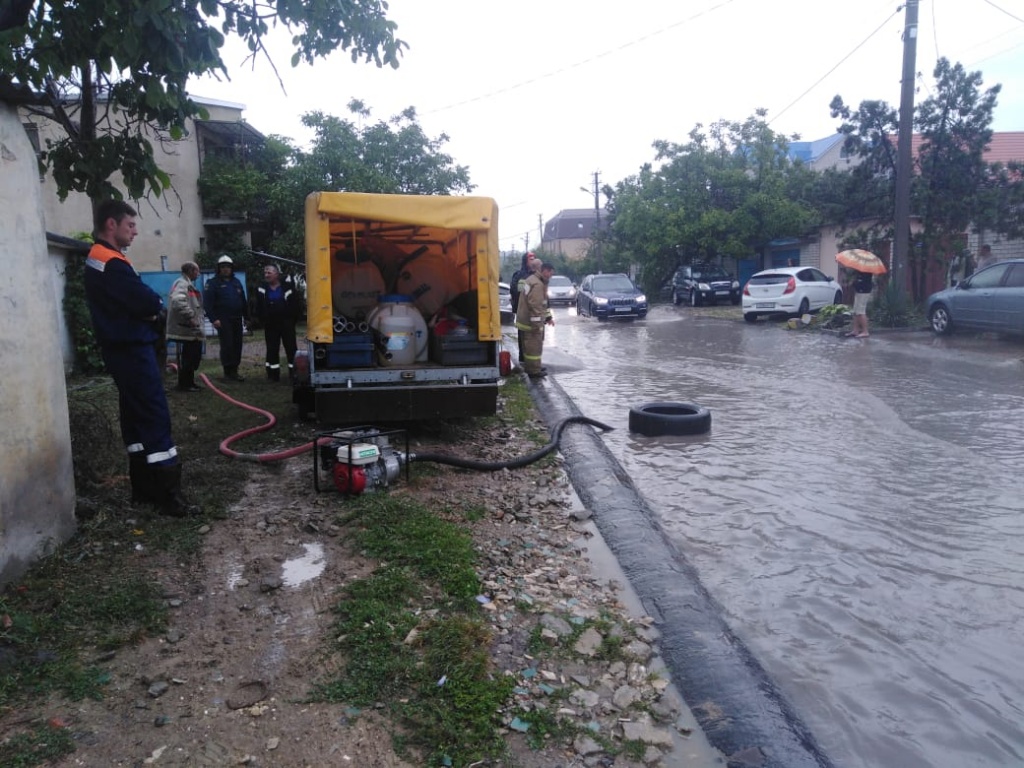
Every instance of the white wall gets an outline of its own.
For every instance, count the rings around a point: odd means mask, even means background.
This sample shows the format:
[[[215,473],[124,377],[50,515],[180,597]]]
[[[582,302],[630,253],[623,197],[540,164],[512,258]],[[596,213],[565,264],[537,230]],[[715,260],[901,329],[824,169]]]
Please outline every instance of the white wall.
[[[38,557],[49,553],[75,531],[75,499],[69,423],[53,267],[48,254],[35,155],[14,107],[0,101],[0,360],[4,361],[0,381],[0,413],[4,413],[4,428],[0,432],[0,585],[18,576]]]

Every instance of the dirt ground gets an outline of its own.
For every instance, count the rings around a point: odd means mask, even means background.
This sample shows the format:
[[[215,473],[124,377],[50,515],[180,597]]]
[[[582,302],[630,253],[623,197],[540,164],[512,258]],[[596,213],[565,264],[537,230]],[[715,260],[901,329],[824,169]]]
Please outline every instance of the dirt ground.
[[[419,765],[414,757],[399,758],[392,747],[393,726],[383,708],[356,711],[341,704],[307,703],[312,683],[338,670],[339,661],[326,653],[336,592],[350,580],[366,576],[376,565],[354,550],[345,527],[337,525],[346,500],[326,484],[314,490],[312,457],[308,454],[269,464],[253,464],[246,490],[225,518],[202,526],[201,556],[191,564],[177,563],[166,554],[145,552],[171,610],[169,630],[134,647],[94,659],[110,676],[102,700],[52,700],[35,711],[19,713],[2,725],[46,721],[69,728],[77,747],[56,766],[369,766],[384,768]],[[689,725],[678,726],[681,705],[662,698],[667,682],[650,674],[644,663],[617,666],[585,657],[540,665],[525,653],[529,635],[545,614],[592,616],[599,610],[621,617],[621,626],[632,626],[637,619],[622,601],[622,584],[594,574],[584,551],[595,529],[570,515],[575,498],[558,461],[510,471],[476,472],[437,465],[437,472],[414,473],[411,484],[401,477],[387,493],[415,494],[417,501],[442,508],[454,499],[486,510],[482,520],[467,525],[480,556],[480,576],[490,603],[495,672],[514,675],[531,665],[555,685],[593,682],[604,693],[566,713],[584,723],[603,717],[609,734],[628,716],[610,703],[614,688],[633,690],[636,700],[661,708],[668,725],[640,762],[604,753],[590,739],[532,749],[514,728],[506,729],[507,755],[498,765],[514,768],[569,768],[573,766],[707,765],[683,759],[668,741],[688,747]],[[524,455],[537,447],[511,426],[476,443],[443,446],[454,454],[487,462]],[[128,508],[124,524],[133,529],[145,526],[145,515]],[[536,687],[517,696],[516,706],[533,706]],[[425,452],[440,450],[427,439],[412,449]],[[640,634],[652,641],[656,630],[639,622]],[[512,721],[511,705],[502,722]]]

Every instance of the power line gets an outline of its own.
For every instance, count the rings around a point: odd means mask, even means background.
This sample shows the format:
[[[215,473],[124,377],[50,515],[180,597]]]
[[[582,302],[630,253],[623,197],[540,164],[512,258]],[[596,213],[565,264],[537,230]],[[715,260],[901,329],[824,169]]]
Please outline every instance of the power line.
[[[645,42],[669,31],[694,21],[703,16],[708,15],[734,2],[734,0],[722,0],[718,4],[694,14],[687,18],[654,31],[633,40],[561,68],[515,84],[435,109],[424,111],[424,115],[434,114],[492,98],[542,81],[585,66],[589,64]]]
[[[894,12],[887,17],[880,25],[861,42],[792,102],[776,114],[767,124],[770,125],[809,94],[815,88],[837,69],[849,59],[861,48],[868,42],[899,13],[900,8],[897,8]]]

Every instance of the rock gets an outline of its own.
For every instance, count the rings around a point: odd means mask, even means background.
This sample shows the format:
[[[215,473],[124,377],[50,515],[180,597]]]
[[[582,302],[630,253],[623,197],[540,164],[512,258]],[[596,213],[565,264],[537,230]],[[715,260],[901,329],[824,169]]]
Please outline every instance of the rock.
[[[595,656],[602,643],[603,637],[594,627],[588,627],[581,635],[574,646],[574,651],[584,656],[590,657]]]
[[[595,692],[588,690],[574,690],[569,697],[570,702],[589,709],[597,706],[600,701],[600,696]]]
[[[577,753],[585,756],[600,753],[604,751],[600,744],[590,737],[586,735],[578,735],[572,744]]]
[[[612,699],[613,704],[620,710],[628,709],[633,703],[641,699],[641,692],[629,685],[624,685],[615,690]]]
[[[628,741],[640,741],[646,744],[671,748],[673,744],[673,737],[671,731],[666,728],[655,725],[647,715],[641,715],[634,721],[622,723],[623,738]]]
[[[164,695],[169,689],[169,683],[162,681],[158,681],[151,684],[148,689],[149,696],[153,698],[158,698]]]
[[[260,591],[266,593],[282,588],[283,582],[281,578],[277,576],[264,576],[260,582]]]
[[[541,616],[540,621],[540,625],[554,633],[560,637],[571,635],[573,631],[572,627],[566,620],[552,614],[546,613]]]

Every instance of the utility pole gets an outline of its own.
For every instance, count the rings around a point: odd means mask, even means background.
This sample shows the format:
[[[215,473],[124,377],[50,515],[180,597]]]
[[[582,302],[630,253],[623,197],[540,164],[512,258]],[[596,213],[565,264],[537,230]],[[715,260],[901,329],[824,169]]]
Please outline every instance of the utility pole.
[[[538,213],[538,228],[539,242],[543,243],[543,215],[540,213]]]
[[[524,252],[528,252],[529,250],[529,232],[526,232],[524,236]]]
[[[916,72],[916,51],[918,27],[918,12],[919,0],[905,0],[906,4],[902,77],[898,136],[895,193],[896,198],[894,219],[895,229],[891,268],[891,281],[900,289],[906,289],[906,279],[909,249],[911,242],[910,217],[910,193],[912,169],[912,142],[914,107],[914,92]]]
[[[598,264],[600,264],[600,245],[599,232],[601,223],[600,210],[599,179],[600,171],[595,171],[593,174],[594,179],[593,184],[593,192],[595,215],[595,225],[594,234],[596,257]],[[590,192],[587,188],[581,186],[580,189],[589,194]]]

